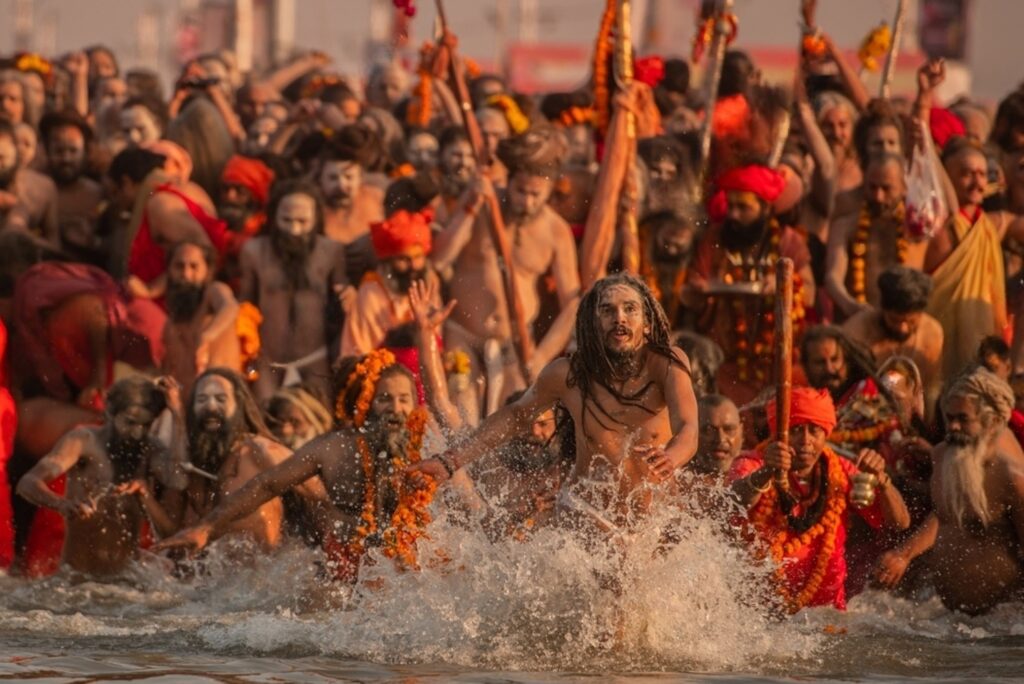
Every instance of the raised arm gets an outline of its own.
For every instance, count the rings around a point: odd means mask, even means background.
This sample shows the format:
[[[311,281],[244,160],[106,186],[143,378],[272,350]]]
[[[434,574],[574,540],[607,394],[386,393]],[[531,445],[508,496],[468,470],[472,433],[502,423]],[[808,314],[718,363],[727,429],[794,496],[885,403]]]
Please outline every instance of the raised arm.
[[[817,119],[808,98],[804,78],[806,73],[801,69],[798,73],[794,87],[795,105],[805,140],[815,164],[810,191],[813,205],[820,215],[827,218],[831,216],[834,203],[835,186],[837,179],[837,168],[834,155],[818,124]]]
[[[847,316],[851,316],[864,306],[851,296],[847,290],[845,283],[849,265],[849,257],[847,247],[849,236],[860,217],[855,213],[835,223],[830,230],[827,248],[825,283],[826,290],[843,313]]]
[[[450,216],[446,226],[434,236],[431,259],[436,269],[443,274],[448,274],[461,253],[472,237],[474,226],[478,220],[489,220],[488,216],[480,218],[480,210],[483,205],[486,193],[494,193],[493,187],[488,179],[482,175],[478,175],[472,186],[460,197],[460,202],[454,213]]]
[[[457,408],[451,403],[443,362],[437,340],[438,331],[458,302],[452,300],[443,309],[437,310],[433,304],[437,287],[436,277],[425,281],[414,281],[409,293],[410,305],[417,327],[419,347],[419,361],[422,380],[428,406],[444,430],[450,432],[459,430],[462,426],[462,420]]]
[[[554,256],[551,269],[556,285],[560,311],[543,339],[539,342],[528,365],[531,374],[535,374],[566,349],[571,339],[581,291],[576,248],[571,230],[565,222],[559,218],[554,222]]]
[[[834,43],[830,36],[823,34],[822,38],[825,43],[828,56],[836,65],[847,95],[861,113],[865,111],[871,99],[860,77],[846,59],[844,54]]]

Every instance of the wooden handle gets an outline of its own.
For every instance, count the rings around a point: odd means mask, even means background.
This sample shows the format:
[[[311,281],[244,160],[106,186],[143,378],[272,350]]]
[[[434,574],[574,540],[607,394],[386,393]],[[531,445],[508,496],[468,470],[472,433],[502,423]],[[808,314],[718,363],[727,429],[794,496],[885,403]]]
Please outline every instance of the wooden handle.
[[[776,264],[775,329],[776,427],[775,441],[788,445],[792,383],[792,361],[793,327],[792,322],[794,265],[790,258],[780,258]],[[780,470],[776,475],[776,485],[782,491],[788,491],[788,474]]]

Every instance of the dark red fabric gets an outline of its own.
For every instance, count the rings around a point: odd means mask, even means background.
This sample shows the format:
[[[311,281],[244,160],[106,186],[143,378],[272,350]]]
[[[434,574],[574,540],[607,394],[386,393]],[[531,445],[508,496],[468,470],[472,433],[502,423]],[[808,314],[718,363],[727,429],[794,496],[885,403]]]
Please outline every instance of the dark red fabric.
[[[119,360],[138,368],[161,365],[164,352],[162,334],[166,317],[156,304],[147,300],[129,299],[122,289],[105,271],[90,265],[55,262],[45,262],[29,268],[18,280],[15,287],[13,316],[16,326],[19,343],[33,374],[42,382],[47,394],[56,399],[74,401],[64,377],[80,388],[90,379],[82,374],[92,370],[90,364],[83,368],[81,360],[88,357],[88,342],[85,331],[72,320],[58,319],[48,323],[47,314],[72,297],[89,293],[103,299],[110,331],[108,340],[111,362]]]
[[[7,472],[7,464],[13,452],[17,423],[16,405],[7,387],[6,354],[8,338],[6,326],[0,319],[0,569],[9,567],[14,559],[14,531],[12,501]]]
[[[166,270],[166,252],[153,238],[149,224],[148,213],[144,213],[138,231],[133,241],[129,255],[128,266],[129,273],[149,284]],[[163,192],[173,194],[183,201],[192,217],[199,223],[219,254],[223,254],[229,250],[233,243],[233,237],[224,222],[206,213],[203,208],[170,183],[155,187],[154,195]]]
[[[52,509],[40,507],[36,511],[31,522],[25,548],[24,557],[25,574],[32,579],[51,575],[56,572],[60,564],[65,534],[65,524],[61,515]],[[61,497],[65,494],[66,475],[62,475],[48,485],[50,490]]]
[[[957,116],[947,109],[936,107],[932,107],[930,114],[929,126],[932,138],[935,143],[940,149],[944,148],[951,138],[966,135],[966,130],[964,124]]]

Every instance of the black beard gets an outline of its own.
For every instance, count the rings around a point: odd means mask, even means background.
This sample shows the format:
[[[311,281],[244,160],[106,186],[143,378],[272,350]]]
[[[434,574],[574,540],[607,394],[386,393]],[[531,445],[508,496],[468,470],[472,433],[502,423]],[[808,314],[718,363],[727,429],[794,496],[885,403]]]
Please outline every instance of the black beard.
[[[227,225],[229,229],[234,232],[242,232],[246,222],[255,210],[249,204],[243,205],[229,203],[225,203],[218,207],[218,212],[219,216]]]
[[[469,185],[470,179],[464,179],[451,172],[447,169],[442,167],[440,178],[440,187],[442,194],[448,197],[458,197],[464,192]]]
[[[743,251],[754,247],[763,239],[767,225],[767,220],[764,216],[745,225],[727,218],[723,224],[722,241],[726,249],[733,252]]]
[[[680,254],[671,254],[656,247],[653,254],[653,260],[655,264],[665,267],[675,267],[680,266],[685,263],[690,255],[689,250]]]
[[[17,168],[16,166],[0,172],[0,189],[7,189],[13,181],[17,172]]]
[[[403,419],[399,427],[393,424],[390,420],[401,417],[390,411],[380,416],[374,415],[369,416],[364,428],[369,442],[373,447],[374,452],[386,451],[393,456],[398,456],[404,454],[409,438],[409,434]]]
[[[412,269],[402,272],[391,270],[388,276],[389,283],[394,290],[402,295],[408,293],[414,282],[426,279],[427,272],[426,268],[415,270]]]
[[[196,415],[195,424],[189,434],[189,449],[190,459],[193,464],[211,474],[216,474],[220,469],[230,454],[241,433],[242,420],[241,415],[241,409],[236,409],[235,413],[228,419],[214,412],[205,411]],[[214,429],[206,429],[205,423],[212,415],[222,419],[220,426]]]
[[[353,203],[353,199],[350,195],[340,192],[335,191],[335,192],[325,195],[324,201],[326,206],[333,209],[349,208]]]
[[[169,317],[175,322],[186,322],[192,320],[204,300],[206,289],[206,283],[199,284],[183,283],[168,280],[166,296],[166,306]]]
[[[307,270],[308,263],[315,243],[315,234],[311,233],[300,236],[294,236],[275,230],[271,237],[275,253],[280,262],[293,291],[307,289],[309,285]]]
[[[113,430],[108,447],[109,454],[114,470],[114,482],[118,484],[134,479],[139,473],[139,467],[148,453],[151,445],[148,438],[138,440],[122,437]]]
[[[82,170],[81,166],[77,166],[64,164],[55,165],[50,168],[50,176],[58,187],[67,187],[75,183],[82,176]]]

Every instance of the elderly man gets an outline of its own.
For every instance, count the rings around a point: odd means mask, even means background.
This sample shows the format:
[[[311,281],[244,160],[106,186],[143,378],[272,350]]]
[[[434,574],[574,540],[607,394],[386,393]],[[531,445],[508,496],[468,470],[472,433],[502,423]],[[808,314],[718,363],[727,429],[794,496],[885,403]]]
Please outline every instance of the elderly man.
[[[938,594],[948,608],[975,614],[985,613],[997,604],[1018,598],[1024,585],[1024,563],[1022,559],[1024,531],[1024,454],[1006,426],[1014,406],[1014,394],[1003,380],[981,367],[957,378],[947,391],[942,404],[947,430],[945,441],[934,448],[931,490],[935,511],[910,539],[881,558],[876,577],[885,587],[898,585],[911,561],[930,550],[927,558]]]
[[[236,326],[239,304],[228,286],[213,279],[217,256],[208,245],[184,241],[172,247],[169,255],[167,301],[168,319],[163,331],[165,351],[163,371],[179,382],[186,394],[190,392],[195,377],[211,367],[224,367],[241,371],[241,352]]]
[[[365,276],[359,287],[354,304],[346,317],[341,340],[341,356],[364,355],[381,346],[389,331],[413,320],[409,299],[409,291],[414,281],[427,280],[435,281],[436,277],[429,267],[428,258],[431,247],[431,231],[428,214],[400,210],[384,221],[371,225],[371,236],[378,265],[375,271]],[[440,307],[440,299],[436,296],[432,306]],[[435,292],[440,288],[432,286],[431,291]]]
[[[702,315],[709,337],[723,348],[728,361],[720,367],[718,383],[721,392],[739,404],[748,403],[771,377],[774,329],[767,314],[773,311],[774,297],[750,296],[755,292],[770,296],[774,291],[774,265],[781,256],[793,259],[796,279],[794,286],[795,323],[801,325],[803,308],[814,304],[814,282],[806,240],[792,228],[781,226],[774,215],[772,203],[779,198],[785,185],[783,177],[776,170],[760,165],[748,165],[725,173],[716,181],[726,203],[725,220],[713,226],[703,235],[688,274],[687,302]]]
[[[166,450],[148,434],[150,426],[166,405],[167,396],[153,383],[141,377],[116,382],[107,393],[105,423],[98,427],[79,427],[68,433],[49,454],[37,463],[18,483],[17,493],[32,503],[58,511],[66,520],[67,530],[62,561],[74,571],[93,576],[109,576],[121,574],[137,554],[141,524],[148,514],[158,530],[170,533],[172,525],[151,493],[156,486],[170,483],[156,478],[156,474],[166,462]],[[66,473],[68,477],[65,496],[57,495],[47,484]],[[126,495],[141,493],[141,502]],[[171,469],[164,468],[164,477],[171,478]]]
[[[389,352],[381,351],[366,357],[355,359],[339,368],[338,375],[345,383],[338,401],[343,416],[350,426],[334,430],[313,441],[284,462],[264,473],[214,506],[205,509],[203,518],[184,531],[160,544],[158,548],[184,548],[198,550],[231,529],[239,520],[252,519],[257,512],[300,483],[319,476],[326,486],[330,504],[321,511],[334,528],[325,535],[325,548],[332,562],[335,579],[352,582],[357,579],[361,558],[368,548],[388,543],[389,531],[394,531],[393,514],[399,502],[399,494],[392,467],[416,458],[423,424],[416,425],[416,392],[412,376]],[[373,457],[377,454],[387,454],[386,462]],[[363,405],[363,394],[371,399]]]
[[[253,303],[262,311],[263,321],[261,328],[262,350],[257,365],[259,372],[256,391],[261,400],[269,399],[283,382],[298,377],[328,393],[330,375],[327,348],[330,344],[327,314],[335,306],[334,314],[338,315],[335,291],[346,285],[343,247],[323,236],[323,212],[317,189],[302,181],[288,181],[277,186],[268,209],[271,225],[269,231],[248,241],[240,254],[241,282],[239,299]]]
[[[324,404],[309,391],[300,386],[279,389],[267,403],[265,409],[268,425],[277,440],[295,452],[309,442],[330,430],[333,424],[332,414]]]
[[[944,333],[938,321],[925,312],[932,289],[930,277],[920,271],[902,266],[892,266],[879,276],[880,305],[878,309],[865,309],[855,314],[842,325],[842,329],[851,340],[869,349],[879,365],[894,356],[905,356],[912,360],[919,371],[925,387],[925,414],[930,418],[942,386],[941,364]]]
[[[742,456],[734,464],[730,474],[733,490],[748,509],[749,521],[756,533],[769,544],[772,560],[780,566],[782,580],[778,588],[786,608],[791,614],[810,606],[830,605],[842,611],[846,606],[845,582],[847,573],[845,553],[847,531],[851,523],[851,507],[874,529],[904,530],[910,525],[909,511],[885,470],[885,462],[877,452],[862,449],[855,464],[836,455],[826,444],[836,422],[835,408],[827,391],[799,387],[792,390],[788,443],[771,442],[762,449]],[[875,476],[878,484],[873,504],[862,508],[851,500],[852,479],[859,472]],[[766,406],[770,427],[775,431],[776,407],[774,400]]]

